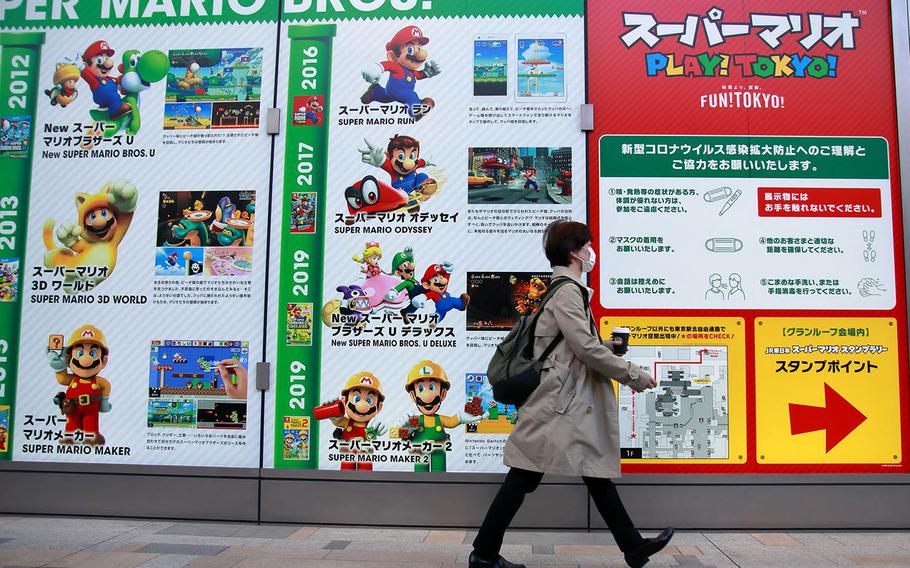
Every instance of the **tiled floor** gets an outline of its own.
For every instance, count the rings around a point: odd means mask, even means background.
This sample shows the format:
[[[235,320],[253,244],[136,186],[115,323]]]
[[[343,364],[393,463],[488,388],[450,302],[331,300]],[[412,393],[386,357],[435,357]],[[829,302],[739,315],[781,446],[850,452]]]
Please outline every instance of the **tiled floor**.
[[[466,566],[473,531],[298,526],[98,519],[0,516],[0,567],[143,568],[453,568]],[[652,560],[649,566],[716,567],[753,567],[910,566],[910,532],[791,532],[787,533],[679,532],[666,550]],[[502,553],[508,558],[532,566],[585,568],[625,566],[621,554],[608,533],[515,531],[508,533]]]

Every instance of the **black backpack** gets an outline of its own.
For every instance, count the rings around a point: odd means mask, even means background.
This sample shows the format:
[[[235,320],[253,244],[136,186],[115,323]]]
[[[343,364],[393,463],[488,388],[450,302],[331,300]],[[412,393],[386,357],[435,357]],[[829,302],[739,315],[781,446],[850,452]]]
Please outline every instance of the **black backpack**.
[[[568,277],[559,277],[551,280],[549,289],[542,300],[538,309],[533,315],[522,316],[498,346],[488,365],[487,378],[492,387],[495,400],[503,404],[522,405],[540,384],[540,375],[543,363],[563,338],[561,331],[538,357],[533,357],[534,336],[537,320],[548,301],[563,284],[573,283],[581,289],[586,311],[588,307],[588,292],[580,283]]]

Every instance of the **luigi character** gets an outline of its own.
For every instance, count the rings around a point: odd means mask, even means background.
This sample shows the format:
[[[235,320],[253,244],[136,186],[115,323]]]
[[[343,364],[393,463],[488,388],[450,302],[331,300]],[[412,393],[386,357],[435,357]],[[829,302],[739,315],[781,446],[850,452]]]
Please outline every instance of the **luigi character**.
[[[426,291],[417,280],[415,277],[416,264],[415,264],[413,251],[411,247],[406,247],[405,249],[395,254],[393,258],[392,265],[393,273],[403,281],[386,294],[386,300],[390,301],[394,301],[402,291],[407,290],[408,295],[411,300],[418,296],[426,293]],[[400,313],[405,324],[410,324],[410,315],[419,309],[410,302]]]
[[[414,472],[446,472],[446,444],[450,436],[444,431],[463,424],[480,422],[486,415],[473,416],[461,410],[456,416],[447,416],[437,414],[451,386],[446,373],[440,365],[430,360],[422,360],[409,371],[405,388],[421,414],[413,417],[400,430],[402,437],[411,440],[414,449],[429,457],[429,462],[415,463]]]

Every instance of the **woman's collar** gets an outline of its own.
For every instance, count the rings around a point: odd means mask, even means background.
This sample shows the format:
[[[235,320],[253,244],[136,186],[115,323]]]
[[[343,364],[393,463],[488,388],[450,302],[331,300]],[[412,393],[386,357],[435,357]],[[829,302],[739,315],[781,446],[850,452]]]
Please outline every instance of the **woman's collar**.
[[[554,266],[553,269],[553,277],[567,277],[577,282],[590,290],[582,279],[576,276],[576,274],[566,266]]]

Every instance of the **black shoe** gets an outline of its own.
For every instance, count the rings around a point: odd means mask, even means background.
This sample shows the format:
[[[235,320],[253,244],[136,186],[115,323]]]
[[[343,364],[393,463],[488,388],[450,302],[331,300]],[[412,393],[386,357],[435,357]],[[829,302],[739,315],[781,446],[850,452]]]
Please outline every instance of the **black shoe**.
[[[647,539],[632,552],[625,554],[625,560],[628,565],[633,568],[641,568],[649,561],[649,557],[657,553],[661,550],[669,543],[673,536],[675,531],[671,528],[667,528],[654,538]]]
[[[518,564],[510,562],[500,556],[495,560],[486,560],[481,558],[474,553],[472,553],[469,558],[469,568],[526,568],[525,564]]]

